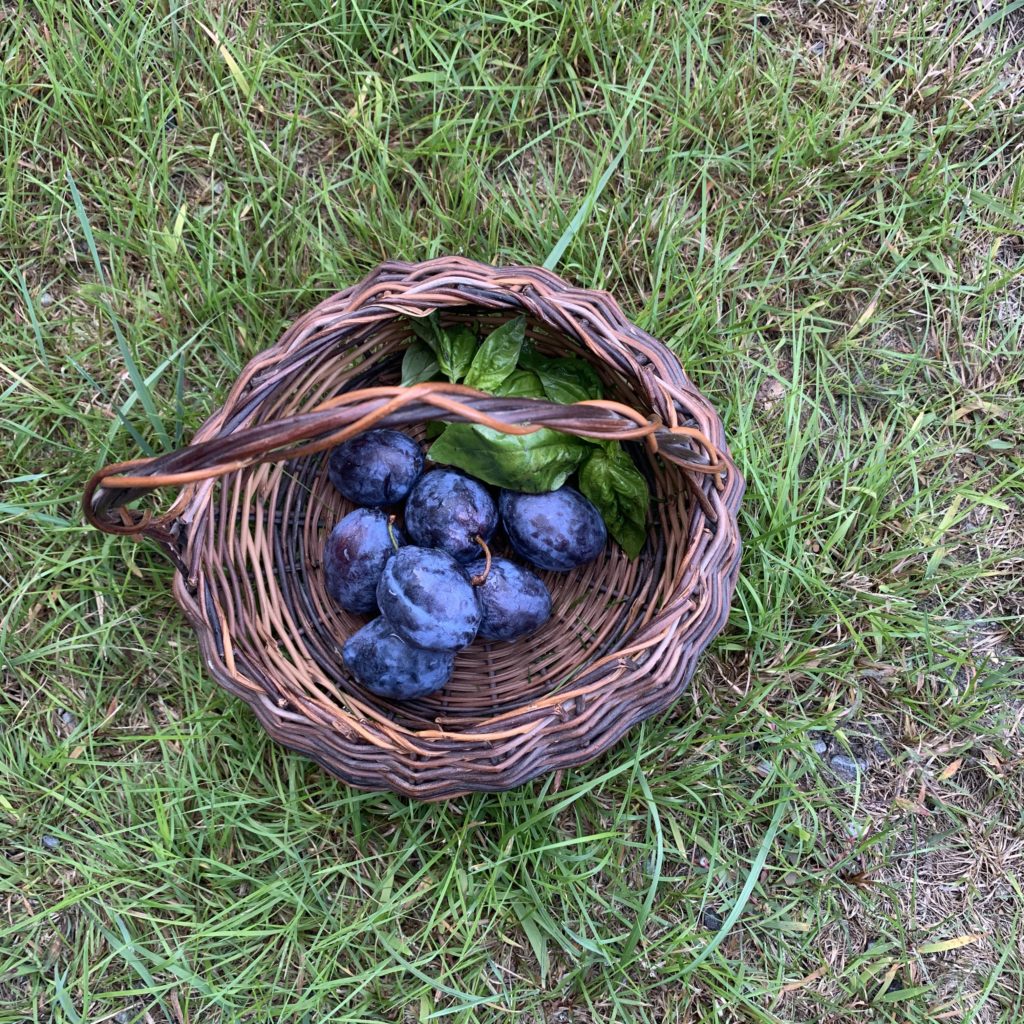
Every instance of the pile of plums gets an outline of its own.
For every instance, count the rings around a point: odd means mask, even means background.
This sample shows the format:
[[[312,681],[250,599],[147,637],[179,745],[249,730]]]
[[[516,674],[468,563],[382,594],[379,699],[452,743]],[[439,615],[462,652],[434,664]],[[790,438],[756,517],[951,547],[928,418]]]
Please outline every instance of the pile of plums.
[[[341,519],[326,541],[323,564],[327,591],[346,611],[378,616],[347,639],[342,654],[345,665],[366,689],[385,698],[404,700],[425,696],[443,687],[451,677],[455,653],[475,641],[508,642],[532,633],[550,618],[552,600],[544,583],[531,569],[491,553],[489,545],[500,521],[512,550],[526,561],[544,570],[567,571],[595,559],[605,547],[607,532],[600,514],[591,502],[569,485],[540,495],[501,490],[497,502],[483,483],[447,466],[424,470],[424,454],[413,439],[395,430],[377,429],[358,435],[333,450],[328,461],[329,479],[342,495],[361,506]]]

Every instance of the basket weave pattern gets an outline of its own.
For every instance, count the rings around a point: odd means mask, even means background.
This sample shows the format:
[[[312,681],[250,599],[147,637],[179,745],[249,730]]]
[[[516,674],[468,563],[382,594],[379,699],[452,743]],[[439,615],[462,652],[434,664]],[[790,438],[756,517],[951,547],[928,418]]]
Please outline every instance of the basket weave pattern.
[[[175,563],[174,594],[196,632],[206,666],[221,686],[247,702],[273,739],[307,755],[352,785],[430,799],[508,789],[545,772],[576,766],[601,754],[636,723],[668,707],[684,691],[700,654],[725,623],[738,569],[740,550],[736,516],[744,485],[728,453],[719,418],[666,347],[627,321],[609,294],[575,288],[541,268],[493,268],[457,257],[417,264],[385,263],[358,284],[324,301],[292,324],[278,342],[249,362],[221,409],[204,424],[189,446],[164,456],[106,467],[91,480],[84,499],[87,518],[106,532],[150,537]],[[601,559],[573,573],[542,573],[553,597],[553,618],[537,634],[511,644],[475,645],[458,656],[452,683],[435,695],[396,706],[361,690],[341,664],[340,645],[364,621],[343,611],[325,594],[320,561],[325,536],[351,506],[327,483],[323,462],[330,447],[372,426],[394,426],[421,438],[431,419],[476,422],[514,433],[545,426],[585,436],[626,441],[651,485],[653,522],[646,549],[632,562],[611,542]],[[582,354],[602,376],[609,401],[568,406],[522,398],[498,398],[446,383],[399,387],[400,355],[412,336],[407,320],[438,310],[444,321],[496,324],[525,313],[528,337],[544,352]],[[160,516],[127,507],[160,486],[180,488],[172,507]]]

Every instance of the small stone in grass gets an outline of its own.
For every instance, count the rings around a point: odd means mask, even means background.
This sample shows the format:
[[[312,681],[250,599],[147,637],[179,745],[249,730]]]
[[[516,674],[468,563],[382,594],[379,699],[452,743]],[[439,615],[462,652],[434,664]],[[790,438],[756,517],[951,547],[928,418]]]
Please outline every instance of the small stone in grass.
[[[831,738],[829,733],[821,731],[813,731],[808,734],[811,741],[813,751],[820,756],[824,756],[828,751]]]
[[[703,927],[710,931],[719,931],[725,923],[717,910],[711,907],[707,907],[702,911],[701,922]]]
[[[855,760],[844,754],[832,755],[830,762],[832,770],[837,776],[845,781],[855,782],[860,773],[867,771],[867,765],[864,761]]]
[[[44,834],[41,839],[41,842],[44,848],[52,851],[58,849],[60,845],[60,840],[53,836],[48,834]]]
[[[44,292],[40,295],[39,302],[40,306],[45,308],[53,305],[55,301],[54,297],[48,292]]]
[[[78,720],[71,712],[66,709],[59,709],[59,718],[62,724],[69,729],[75,729],[78,725]]]
[[[890,755],[889,751],[883,743],[876,738],[871,738],[866,745],[866,749],[861,752],[865,755],[870,755],[873,760],[877,762],[884,762],[890,759]]]
[[[132,1014],[128,1011],[121,1010],[117,1012],[114,1017],[115,1024],[127,1024],[132,1018]]]

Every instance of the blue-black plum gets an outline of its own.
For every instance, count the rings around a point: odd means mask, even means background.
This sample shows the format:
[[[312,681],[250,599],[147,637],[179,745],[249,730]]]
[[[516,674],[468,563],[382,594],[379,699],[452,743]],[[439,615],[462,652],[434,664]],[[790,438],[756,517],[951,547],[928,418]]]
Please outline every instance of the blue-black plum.
[[[444,686],[450,678],[453,668],[454,654],[416,648],[401,638],[385,618],[380,617],[365,625],[348,639],[343,648],[343,661],[356,678],[366,689],[379,696],[395,700],[407,700],[431,694]]]
[[[567,571],[594,560],[605,547],[607,531],[600,513],[588,499],[571,487],[564,486],[554,491],[536,494],[502,491],[499,501],[502,520],[511,545],[518,554],[540,568],[556,571]]]
[[[408,546],[400,549],[386,564],[377,589],[377,600],[381,611],[401,637],[414,646],[432,650],[455,651],[471,643],[476,634],[481,614],[475,592],[463,567],[447,552],[436,549]]]
[[[497,510],[490,494],[483,485],[459,472],[448,469],[433,469],[420,479],[409,496],[405,510],[405,524],[411,540],[417,545],[445,550],[461,562],[469,562],[479,555],[481,550],[476,538],[489,540],[497,524]]]
[[[348,611],[365,614],[377,609],[376,589],[386,562],[395,554],[395,544],[401,545],[405,543],[404,535],[396,526],[389,527],[388,516],[378,509],[356,509],[344,517],[333,529],[325,545],[323,562],[326,588],[331,597]]]
[[[489,571],[483,582],[475,588],[481,611],[481,620],[477,636],[481,641],[510,641],[534,632],[551,617],[551,598],[545,583],[528,569],[501,557],[493,557]],[[485,558],[481,558],[465,567],[471,579],[482,575],[486,566]]]
[[[332,451],[328,464],[328,474],[332,483],[343,496],[360,505],[371,506],[393,505],[404,500],[422,473],[424,458],[419,445],[410,437],[391,429],[378,429],[363,433],[343,443]]]

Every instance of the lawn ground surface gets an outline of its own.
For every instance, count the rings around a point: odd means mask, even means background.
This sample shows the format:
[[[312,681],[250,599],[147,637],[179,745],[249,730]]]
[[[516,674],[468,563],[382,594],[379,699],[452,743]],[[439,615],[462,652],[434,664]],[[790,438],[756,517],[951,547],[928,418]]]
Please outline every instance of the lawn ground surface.
[[[1024,1016],[1024,634],[1023,350],[1024,7],[1018,2],[837,3],[488,1],[115,3],[17,0],[0,5],[0,668],[0,1023],[129,1021],[676,1022],[1019,1022]],[[170,597],[171,571],[155,551],[85,528],[77,501],[86,478],[103,463],[181,444],[216,407],[243,365],[299,313],[387,258],[418,260],[450,252],[492,262],[548,263],[573,282],[611,290],[634,321],[667,342],[720,412],[749,489],[740,517],[746,551],[732,614],[683,700],[590,766],[504,794],[431,805],[351,790],[265,738],[252,715],[206,679],[191,632]]]

